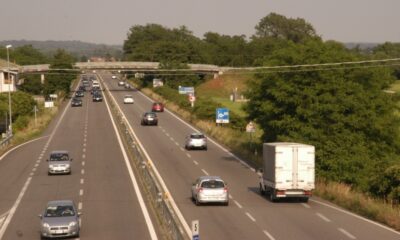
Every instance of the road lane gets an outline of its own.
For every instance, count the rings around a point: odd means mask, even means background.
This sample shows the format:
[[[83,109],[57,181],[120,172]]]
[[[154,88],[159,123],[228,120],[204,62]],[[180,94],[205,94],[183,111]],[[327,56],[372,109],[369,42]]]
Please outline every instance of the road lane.
[[[93,103],[90,95],[87,91],[82,107],[68,108],[66,114],[49,145],[45,145],[45,139],[30,144],[9,154],[0,164],[0,181],[4,176],[6,185],[0,183],[0,193],[6,192],[8,196],[0,195],[0,209],[7,211],[14,202],[26,178],[33,173],[31,181],[2,239],[37,239],[40,235],[38,214],[42,213],[47,201],[58,199],[72,199],[83,214],[82,219],[82,226],[80,239],[151,239],[148,228],[139,205],[136,193],[133,189],[113,127],[104,102],[100,103]],[[46,160],[52,150],[68,150],[73,158],[71,175],[48,176]],[[53,122],[50,127],[54,126]]]
[[[193,130],[167,112],[158,114],[159,118],[159,127],[148,126],[140,126],[140,117],[143,112],[150,110],[151,102],[137,91],[127,91],[117,86],[116,81],[112,81],[108,75],[104,75],[104,79],[112,94],[116,98],[136,133],[138,135],[170,190],[185,218],[189,222],[194,219],[200,219],[202,234],[204,238],[216,237],[220,239],[227,239],[232,235],[237,240],[239,235],[247,239],[298,239],[343,239],[349,237],[340,228],[360,239],[399,239],[399,234],[387,230],[381,227],[339,212],[310,201],[306,206],[300,203],[292,202],[272,203],[258,194],[258,175],[240,163],[236,159],[219,147],[209,142],[209,151],[182,151],[185,136]],[[242,208],[235,204],[225,208],[217,206],[210,206],[196,207],[190,200],[190,184],[197,176],[205,174],[202,170],[212,175],[220,175],[228,182],[232,197]],[[134,105],[123,105],[122,101],[124,94],[133,94],[135,101]],[[320,218],[316,213],[320,213],[332,220],[329,223]],[[253,219],[247,216],[248,212]]]

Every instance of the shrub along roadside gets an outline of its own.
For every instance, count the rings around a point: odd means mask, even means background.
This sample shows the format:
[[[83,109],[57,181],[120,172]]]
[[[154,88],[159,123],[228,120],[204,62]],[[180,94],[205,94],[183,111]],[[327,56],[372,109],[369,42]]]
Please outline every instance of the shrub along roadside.
[[[364,194],[356,191],[351,190],[350,186],[341,183],[331,182],[327,182],[317,178],[315,195],[332,202],[355,213],[386,225],[400,231],[400,208],[376,199],[371,198]],[[244,132],[224,127],[216,127],[214,122],[196,119],[191,113],[172,101],[167,100],[147,87],[140,90],[154,100],[164,102],[167,108],[206,133],[207,134],[226,146],[233,152],[245,160],[251,165],[257,168],[261,166],[262,158],[261,142],[256,142],[252,145]],[[255,148],[259,154],[254,156]]]

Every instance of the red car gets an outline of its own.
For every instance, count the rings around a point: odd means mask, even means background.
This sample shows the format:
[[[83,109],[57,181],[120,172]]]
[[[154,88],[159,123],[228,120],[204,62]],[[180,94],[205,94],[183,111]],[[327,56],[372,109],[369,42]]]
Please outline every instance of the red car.
[[[154,103],[153,103],[152,107],[152,111],[155,112],[163,112],[164,110],[164,105],[161,103],[156,102]]]

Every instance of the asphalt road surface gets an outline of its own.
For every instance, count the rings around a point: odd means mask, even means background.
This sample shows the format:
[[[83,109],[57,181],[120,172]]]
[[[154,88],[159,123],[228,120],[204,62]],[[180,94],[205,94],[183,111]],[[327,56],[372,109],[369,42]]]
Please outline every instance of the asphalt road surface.
[[[184,141],[186,136],[195,131],[190,125],[179,119],[169,111],[158,113],[159,121],[159,126],[140,126],[140,118],[143,113],[151,110],[152,101],[140,92],[134,89],[126,89],[117,85],[117,80],[111,78],[111,74],[102,74],[105,85],[117,101],[131,125],[159,172],[188,225],[194,220],[200,220],[200,239],[234,239],[307,240],[321,240],[354,239],[371,240],[382,239],[389,240],[400,239],[400,233],[386,227],[345,211],[334,205],[315,197],[311,198],[308,203],[303,203],[288,201],[272,203],[258,193],[258,175],[250,168],[241,163],[230,153],[220,146],[212,141],[208,141],[208,151],[188,151],[184,149]],[[196,206],[191,199],[190,188],[195,179],[202,175],[214,175],[221,176],[228,184],[231,197],[229,206],[214,205],[208,206]],[[123,96],[127,94],[131,94],[135,100],[135,104],[123,105]]]
[[[106,106],[105,102],[92,102],[90,93],[86,91],[82,107],[72,107],[66,102],[60,113],[40,138],[24,145],[12,151],[0,160],[0,239],[6,240],[25,239],[40,239],[40,220],[37,215],[42,213],[48,201],[53,200],[72,199],[83,214],[81,218],[82,222],[80,239],[108,240],[113,239],[157,239],[157,234],[152,225],[151,218],[144,219],[147,208],[140,205],[140,199],[132,184],[132,177],[128,170],[119,142]],[[52,150],[68,150],[72,159],[72,175],[56,175],[48,176],[46,160]]]

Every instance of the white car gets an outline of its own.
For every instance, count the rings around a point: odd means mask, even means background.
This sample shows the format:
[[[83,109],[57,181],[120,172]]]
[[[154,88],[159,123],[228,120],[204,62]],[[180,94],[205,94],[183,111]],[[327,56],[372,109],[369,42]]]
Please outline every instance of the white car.
[[[185,147],[187,150],[196,149],[202,149],[207,150],[207,139],[204,135],[204,134],[196,132],[191,134],[186,137]]]
[[[134,99],[133,99],[132,95],[125,95],[124,98],[124,104],[133,104],[134,103]]]
[[[112,79],[116,79],[116,76],[114,75],[112,75]]]
[[[125,86],[125,81],[121,80],[118,82],[118,86]]]
[[[229,194],[227,186],[221,178],[217,176],[200,176],[192,186],[191,193],[192,191],[192,198],[196,205],[199,205],[203,203],[221,203],[228,207],[229,203]]]
[[[63,150],[62,151],[58,150],[60,151],[53,151],[50,153],[50,157],[51,158],[47,159],[48,163],[48,175],[57,174],[71,174],[71,164],[72,158],[69,157],[69,153],[68,152]]]

